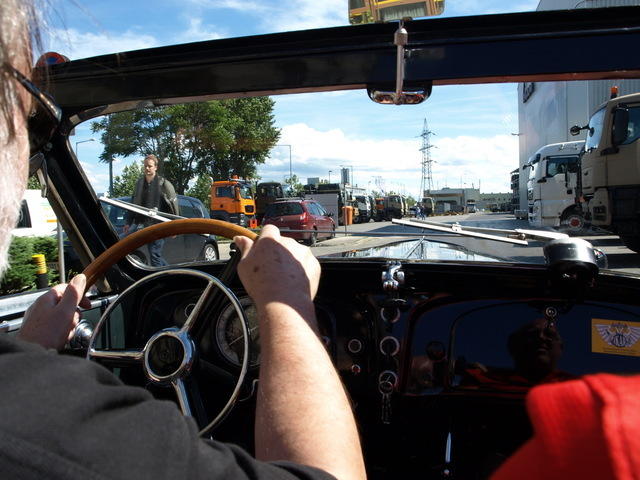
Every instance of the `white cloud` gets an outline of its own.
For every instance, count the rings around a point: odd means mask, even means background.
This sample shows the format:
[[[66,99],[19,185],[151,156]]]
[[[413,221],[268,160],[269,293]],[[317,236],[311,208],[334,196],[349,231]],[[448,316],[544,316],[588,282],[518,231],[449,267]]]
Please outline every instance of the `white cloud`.
[[[185,43],[217,39],[225,37],[226,35],[216,30],[214,30],[202,25],[202,19],[190,17],[188,20],[189,28],[175,37],[175,43]]]
[[[331,169],[332,180],[338,178],[340,166],[353,166],[354,182],[362,187],[375,188],[375,176],[383,177],[387,188],[415,195],[419,192],[421,172],[420,139],[402,140],[381,140],[349,136],[339,129],[320,131],[301,123],[283,126],[280,144],[292,144],[292,155],[293,173],[298,175],[303,184],[309,176],[327,178]],[[482,192],[508,192],[510,179],[509,172],[518,166],[518,147],[517,138],[509,135],[498,135],[487,138],[460,136],[453,138],[440,138],[433,142],[436,148],[432,149],[434,186],[458,187],[461,182],[478,187],[478,180],[482,180]],[[272,157],[258,172],[264,180],[271,179],[280,180],[289,173],[288,149],[275,148],[272,153]]]
[[[72,60],[91,57],[99,55],[149,48],[159,46],[160,42],[153,36],[146,34],[142,34],[132,31],[128,31],[116,34],[87,32],[80,32],[75,29],[70,28],[65,30],[56,30],[51,36],[51,50],[57,51],[67,56]]]
[[[296,0],[296,2],[260,2],[240,0],[189,0],[190,4],[197,8],[208,10],[227,9],[236,10],[257,19],[265,33],[310,29],[336,26],[348,24],[348,9],[346,0]]]

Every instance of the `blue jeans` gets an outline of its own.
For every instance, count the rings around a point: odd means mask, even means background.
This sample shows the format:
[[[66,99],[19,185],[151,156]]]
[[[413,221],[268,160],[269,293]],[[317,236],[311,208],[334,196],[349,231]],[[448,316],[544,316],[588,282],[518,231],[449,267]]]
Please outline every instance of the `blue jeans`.
[[[147,246],[149,254],[149,258],[150,266],[159,267],[169,265],[163,257],[162,252],[164,243],[164,239],[160,239],[149,243]],[[126,235],[121,235],[121,239],[122,238],[144,228],[144,224],[132,224],[129,231]]]
[[[168,264],[164,258],[163,259],[162,252],[164,243],[164,239],[160,239],[152,242],[147,245],[149,250],[150,258],[150,262],[151,266],[158,267],[163,266],[167,266]]]

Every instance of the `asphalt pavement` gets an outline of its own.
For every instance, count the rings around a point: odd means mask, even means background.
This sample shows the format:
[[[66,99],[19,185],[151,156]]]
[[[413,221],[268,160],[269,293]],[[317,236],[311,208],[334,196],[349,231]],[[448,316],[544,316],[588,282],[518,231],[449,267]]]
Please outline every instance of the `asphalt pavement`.
[[[311,248],[316,256],[334,255],[342,252],[372,248],[408,239],[404,235],[408,233],[413,235],[423,233],[428,240],[443,242],[464,247],[470,251],[513,262],[545,264],[542,249],[543,242],[529,241],[527,246],[515,245],[489,240],[459,236],[455,234],[446,234],[385,222],[373,222],[337,227],[336,238],[319,241],[316,247]],[[640,256],[625,247],[617,236],[605,233],[589,231],[579,237],[587,240],[606,254],[610,270],[640,274]],[[485,228],[504,229],[524,229],[535,230],[524,220],[518,220],[512,214],[500,213],[479,212],[471,214],[451,216],[440,216],[428,217],[429,221]],[[228,257],[228,244],[220,244],[221,258]],[[351,235],[367,233],[384,234],[384,237],[369,237]],[[554,231],[550,229],[536,229]]]

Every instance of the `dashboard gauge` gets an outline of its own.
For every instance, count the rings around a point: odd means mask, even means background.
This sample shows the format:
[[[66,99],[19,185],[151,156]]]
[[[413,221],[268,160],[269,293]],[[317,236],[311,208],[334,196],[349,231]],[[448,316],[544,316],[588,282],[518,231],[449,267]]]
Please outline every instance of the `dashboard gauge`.
[[[224,309],[216,321],[215,332],[215,338],[217,346],[224,359],[236,366],[240,368],[244,352],[243,331],[240,320],[233,306],[228,304]],[[249,344],[250,351],[249,364],[250,367],[255,367],[259,365],[260,357],[260,349],[257,313],[256,309],[252,301],[249,297],[241,297],[239,301],[247,316],[250,335]]]

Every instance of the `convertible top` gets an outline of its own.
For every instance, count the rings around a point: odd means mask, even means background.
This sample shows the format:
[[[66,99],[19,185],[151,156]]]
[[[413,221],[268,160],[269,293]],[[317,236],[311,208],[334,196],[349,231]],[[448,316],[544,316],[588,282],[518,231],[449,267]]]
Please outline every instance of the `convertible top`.
[[[50,73],[50,91],[63,109],[72,112],[123,102],[144,100],[218,98],[242,95],[256,95],[394,85],[395,81],[396,47],[392,41],[398,23],[341,27],[216,40],[148,49],[95,57],[53,66]],[[408,37],[405,85],[412,86],[481,83],[622,78],[640,76],[640,59],[624,46],[640,44],[640,7],[618,7],[427,19],[407,22]]]

